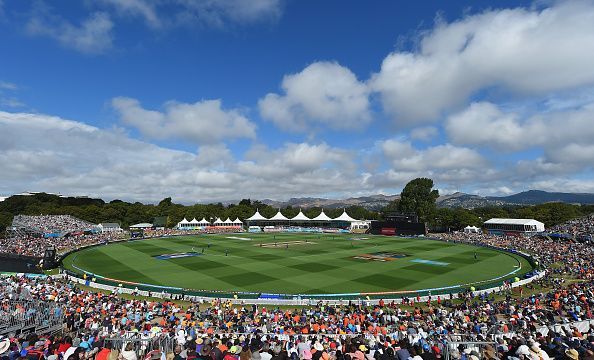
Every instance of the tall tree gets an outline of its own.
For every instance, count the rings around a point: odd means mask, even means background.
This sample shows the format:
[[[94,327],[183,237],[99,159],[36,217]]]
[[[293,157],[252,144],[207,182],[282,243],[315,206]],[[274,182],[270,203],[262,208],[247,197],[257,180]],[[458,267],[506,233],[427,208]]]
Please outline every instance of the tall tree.
[[[430,220],[435,211],[436,205],[436,201],[439,196],[438,190],[433,189],[433,180],[428,178],[417,178],[408,182],[402,192],[400,200],[398,204],[398,211],[405,213],[415,212],[419,218],[419,221],[426,222]]]

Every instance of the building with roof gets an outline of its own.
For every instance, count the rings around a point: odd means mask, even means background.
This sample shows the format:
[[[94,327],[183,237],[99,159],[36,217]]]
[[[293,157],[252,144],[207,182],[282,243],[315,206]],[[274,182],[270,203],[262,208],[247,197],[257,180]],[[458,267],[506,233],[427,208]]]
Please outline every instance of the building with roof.
[[[138,223],[140,224],[135,224],[130,226],[130,229],[148,229],[153,227],[153,224],[149,223]]]
[[[545,228],[543,223],[533,219],[519,219],[497,218],[493,218],[484,222],[484,228],[491,234],[523,233],[533,233],[544,232]]]
[[[123,232],[123,230],[120,225],[119,223],[101,223],[96,227],[98,228],[100,232],[105,233]]]

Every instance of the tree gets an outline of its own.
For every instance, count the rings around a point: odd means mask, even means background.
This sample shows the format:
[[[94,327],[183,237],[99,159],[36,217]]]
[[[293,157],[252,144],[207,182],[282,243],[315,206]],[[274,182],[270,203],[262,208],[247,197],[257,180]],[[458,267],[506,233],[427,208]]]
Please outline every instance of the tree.
[[[172,198],[170,197],[166,197],[168,198],[165,198],[159,202],[158,206],[162,208],[163,207],[168,207],[172,205]]]
[[[426,222],[430,220],[435,211],[436,205],[436,201],[439,196],[438,190],[433,189],[433,180],[426,178],[418,178],[408,182],[401,194],[400,200],[398,204],[398,211],[405,213],[415,212],[421,222]]]
[[[249,199],[242,199],[239,203],[238,205],[245,205],[243,206],[251,207],[252,203],[251,205],[251,200]]]

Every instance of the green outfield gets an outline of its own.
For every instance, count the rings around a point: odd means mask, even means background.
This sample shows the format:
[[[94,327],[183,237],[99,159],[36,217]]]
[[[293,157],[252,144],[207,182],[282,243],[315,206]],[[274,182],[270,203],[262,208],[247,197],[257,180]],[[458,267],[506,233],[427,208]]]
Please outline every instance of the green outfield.
[[[186,236],[133,241],[89,248],[69,255],[63,262],[65,268],[80,273],[84,271],[108,278],[155,285],[178,287],[185,289],[300,294],[362,293],[424,289],[471,284],[484,285],[501,281],[501,277],[508,278],[520,277],[533,269],[524,257],[494,250],[424,239],[345,234],[246,234],[231,234]]]

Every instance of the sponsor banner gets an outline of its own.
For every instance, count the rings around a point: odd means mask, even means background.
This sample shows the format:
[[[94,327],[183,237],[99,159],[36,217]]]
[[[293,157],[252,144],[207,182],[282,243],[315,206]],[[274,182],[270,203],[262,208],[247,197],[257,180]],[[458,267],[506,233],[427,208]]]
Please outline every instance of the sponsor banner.
[[[449,263],[423,259],[412,259],[411,262],[429,265],[441,266],[445,266],[449,265]]]
[[[155,256],[153,256],[157,259],[161,260],[165,260],[181,258],[192,257],[197,256],[201,256],[202,254],[195,252],[183,252],[181,253],[164,254]]]

